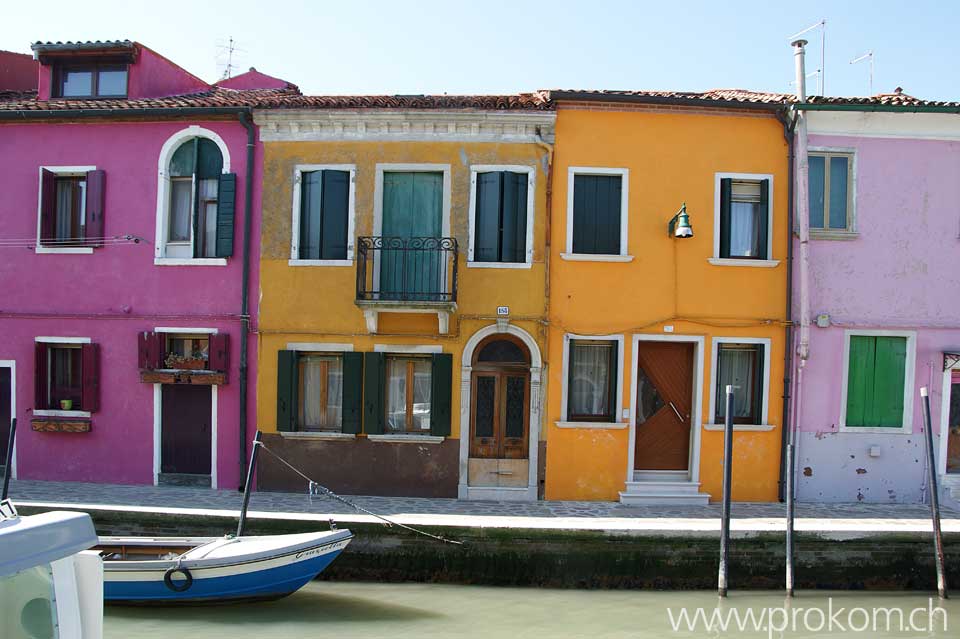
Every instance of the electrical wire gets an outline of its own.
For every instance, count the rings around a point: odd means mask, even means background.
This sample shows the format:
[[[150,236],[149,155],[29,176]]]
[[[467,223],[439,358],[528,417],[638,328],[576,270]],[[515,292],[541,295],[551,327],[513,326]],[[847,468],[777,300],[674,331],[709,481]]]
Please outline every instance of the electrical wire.
[[[129,234],[125,235],[96,237],[87,237],[80,239],[48,239],[42,240],[38,243],[37,238],[0,238],[0,248],[34,248],[38,247],[45,248],[82,248],[94,246],[147,243],[145,239],[134,235]]]

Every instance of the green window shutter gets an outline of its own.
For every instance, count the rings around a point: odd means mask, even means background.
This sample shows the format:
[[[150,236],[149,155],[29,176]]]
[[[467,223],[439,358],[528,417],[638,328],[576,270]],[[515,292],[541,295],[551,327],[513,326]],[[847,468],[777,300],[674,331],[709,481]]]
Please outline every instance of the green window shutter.
[[[329,170],[323,171],[321,194],[322,202],[322,223],[320,254],[320,259],[333,259],[342,260],[347,259],[349,191],[350,175],[349,171]]]
[[[726,258],[730,257],[731,204],[732,200],[732,179],[728,178],[722,178],[720,186],[720,258]]]
[[[198,179],[212,179],[217,178],[222,174],[223,166],[223,162],[222,155],[219,148],[216,143],[207,138],[197,138],[196,161],[196,175]]]
[[[847,188],[848,166],[849,158],[842,156],[835,156],[830,158],[829,228],[833,229],[846,230],[847,226]]]
[[[357,434],[361,432],[362,417],[363,353],[347,352],[343,354],[342,405],[342,433]]]
[[[876,425],[872,420],[874,401],[874,378],[876,347],[876,338],[871,336],[850,336],[847,389],[847,396],[846,425],[866,427]]]
[[[385,357],[383,353],[363,353],[363,413],[364,431],[368,434],[382,434],[384,421],[385,367]]]
[[[825,197],[825,157],[810,154],[808,160],[809,216],[809,224],[811,229],[825,229],[824,201]]]
[[[477,173],[476,186],[476,201],[474,235],[474,251],[473,260],[477,262],[495,262],[500,261],[500,243],[499,238],[502,182],[505,174],[500,172]]]
[[[502,197],[500,262],[522,263],[526,261],[527,190],[528,186],[528,177],[525,173],[503,172],[502,177]]]
[[[876,349],[873,393],[875,406],[872,425],[883,427],[900,428],[903,424],[905,368],[906,362],[906,337],[876,337]]]
[[[589,254],[620,254],[621,207],[622,178],[618,176],[598,175],[576,175],[574,179],[573,252]]]
[[[452,373],[452,353],[438,353],[432,355],[431,400],[431,406],[430,425],[431,435],[448,437],[451,433],[451,421]]]
[[[216,248],[215,257],[229,257],[233,255],[234,233],[236,202],[236,173],[220,174],[217,196]]]
[[[296,418],[298,411],[298,355],[296,351],[280,350],[278,354],[277,395],[277,430],[281,432],[296,431]]]
[[[614,341],[613,346],[610,350],[610,360],[608,378],[608,399],[607,414],[610,422],[617,422],[619,417],[616,413],[617,407],[617,393],[619,392],[618,383],[618,347]]]
[[[754,423],[759,425],[763,423],[763,415],[762,411],[764,399],[764,375],[765,347],[762,343],[754,346],[756,355],[754,364],[755,368],[753,396],[754,402],[753,409]]]
[[[769,259],[768,250],[768,239],[770,220],[769,209],[769,180],[761,180],[759,185],[760,187],[760,200],[758,226],[759,246],[758,259]]]
[[[300,210],[299,244],[298,255],[299,259],[320,259],[321,251],[321,195],[322,171],[310,171],[301,174],[300,186],[301,190]]]
[[[597,220],[590,204],[595,200],[596,187],[591,175],[574,175],[574,196],[573,226],[572,239],[572,249],[574,253],[594,254],[599,252],[596,246],[597,230],[596,232]]]

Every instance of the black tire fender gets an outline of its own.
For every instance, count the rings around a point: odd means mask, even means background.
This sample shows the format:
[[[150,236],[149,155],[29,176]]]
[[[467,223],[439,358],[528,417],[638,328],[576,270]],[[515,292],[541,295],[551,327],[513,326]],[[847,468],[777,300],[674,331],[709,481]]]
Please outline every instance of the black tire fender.
[[[163,579],[165,586],[170,590],[178,593],[187,591],[193,585],[193,578],[191,573],[188,568],[175,566],[168,569],[165,573]],[[173,580],[173,576],[178,573],[181,573],[185,579],[184,583],[177,585]]]

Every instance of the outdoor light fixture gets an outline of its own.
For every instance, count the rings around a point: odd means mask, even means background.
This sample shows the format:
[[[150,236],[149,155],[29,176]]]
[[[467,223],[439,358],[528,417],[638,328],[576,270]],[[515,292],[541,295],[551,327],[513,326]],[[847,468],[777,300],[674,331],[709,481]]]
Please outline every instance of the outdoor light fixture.
[[[690,238],[694,235],[686,209],[686,205],[684,202],[681,207],[668,223],[668,235],[679,239]]]

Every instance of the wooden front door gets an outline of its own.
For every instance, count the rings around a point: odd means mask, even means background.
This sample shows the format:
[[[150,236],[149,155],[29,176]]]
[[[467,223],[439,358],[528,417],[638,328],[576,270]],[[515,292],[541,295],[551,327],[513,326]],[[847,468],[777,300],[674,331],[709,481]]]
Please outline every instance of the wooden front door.
[[[211,409],[212,387],[208,385],[164,384],[161,391],[161,472],[175,474],[209,475],[211,471]]]
[[[0,367],[0,469],[7,463],[9,433],[11,425],[12,413],[12,380],[10,367]]]
[[[693,388],[693,361],[694,347],[692,343],[639,341],[638,354],[636,418],[635,470],[688,470]]]

